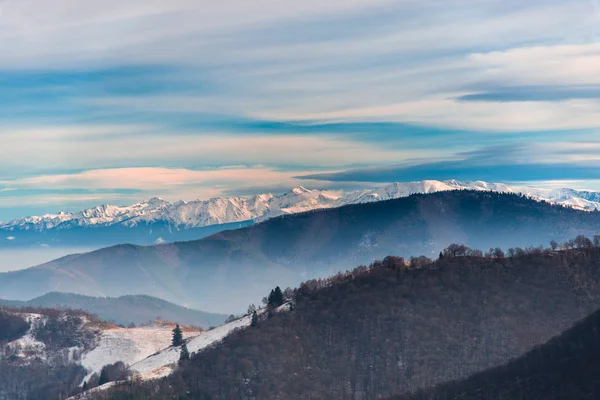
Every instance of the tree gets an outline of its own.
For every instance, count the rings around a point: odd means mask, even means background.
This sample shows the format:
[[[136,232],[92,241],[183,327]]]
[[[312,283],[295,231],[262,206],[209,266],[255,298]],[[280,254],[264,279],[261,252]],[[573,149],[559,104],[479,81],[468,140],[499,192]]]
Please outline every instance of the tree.
[[[279,286],[278,286],[273,290],[271,291],[269,296],[268,299],[268,305],[272,307],[278,307],[282,305],[283,303],[283,294]]]
[[[85,391],[89,388],[88,387],[87,381],[84,381],[83,385],[82,386],[82,390]]]
[[[186,361],[190,359],[190,356],[186,343],[184,342],[181,347],[180,357],[179,360],[182,361]]]
[[[443,250],[443,255],[447,257],[452,257],[467,256],[472,255],[472,249],[464,245],[458,244],[452,244]]]
[[[257,326],[258,322],[258,316],[256,312],[257,311],[253,311],[251,319],[251,326],[253,327]]]
[[[574,241],[577,248],[588,248],[593,247],[593,243],[590,239],[583,235],[578,235],[575,239]]]
[[[439,255],[438,259],[441,260],[445,257],[444,256],[442,252],[440,252]]]
[[[108,382],[109,382],[108,371],[106,367],[103,367],[101,371],[100,378],[99,376],[98,386],[100,386]]]
[[[559,246],[559,245],[555,240],[551,240],[553,241],[550,241],[550,246],[553,251],[556,251]]]
[[[249,315],[253,314],[256,310],[256,306],[253,304],[252,304],[248,306],[247,315]]]
[[[177,347],[182,345],[183,343],[183,336],[182,331],[179,325],[177,324],[175,328],[173,330],[172,342],[172,346]]]
[[[230,314],[226,320],[225,322],[228,323],[235,321],[236,319],[235,315],[231,314]]]
[[[594,246],[596,247],[600,247],[600,235],[594,235],[593,238]]]
[[[493,252],[494,257],[497,258],[503,258],[505,257],[505,253],[504,252],[501,248],[497,247],[496,247]]]
[[[127,368],[123,362],[119,361],[112,364],[108,364],[102,367],[100,375],[98,382],[98,386],[102,385],[109,382],[124,380],[128,378],[128,372]]]

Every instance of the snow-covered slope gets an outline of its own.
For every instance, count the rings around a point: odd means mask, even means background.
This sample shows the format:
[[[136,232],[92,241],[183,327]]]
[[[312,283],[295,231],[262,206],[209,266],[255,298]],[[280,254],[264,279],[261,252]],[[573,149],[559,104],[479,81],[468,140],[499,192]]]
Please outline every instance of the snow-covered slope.
[[[131,365],[130,370],[142,379],[152,379],[167,376],[172,372],[178,361],[180,356],[180,348],[163,346],[164,350],[157,353]],[[235,329],[244,328],[249,326],[251,322],[251,316],[246,316],[208,331],[203,332],[185,341],[189,352],[197,352],[209,346],[214,343],[219,342]]]
[[[121,328],[116,326],[103,330],[100,335],[97,346],[90,351],[82,355],[81,359],[81,363],[88,373],[84,380],[88,380],[93,373],[99,373],[104,365],[111,364],[120,361],[127,365],[131,365],[171,345],[173,325],[175,324],[158,322],[151,325],[132,328]],[[199,331],[188,328],[183,328],[183,334],[184,338],[198,335]]]
[[[584,210],[600,210],[600,192],[579,191],[565,188],[559,189],[538,188],[526,186],[512,186],[500,183],[491,183],[480,181],[462,181],[450,180],[446,181],[426,180],[426,181],[395,183],[378,188],[353,191],[311,190],[301,187],[295,188],[288,192],[277,195],[269,193],[246,197],[218,197],[207,200],[183,201],[171,202],[156,198],[129,206],[118,206],[104,205],[74,213],[49,214],[16,219],[6,223],[0,223],[0,229],[7,231],[42,231],[50,229],[68,229],[74,227],[122,225],[128,227],[158,222],[165,223],[177,229],[195,228],[213,225],[252,220],[259,222],[276,216],[325,208],[338,207],[343,205],[379,201],[403,197],[413,194],[465,189],[484,190],[513,193],[521,193],[535,199],[542,200]]]
[[[180,355],[180,348],[169,347],[130,366],[130,370],[135,376],[144,380],[154,379],[166,376],[172,373],[178,362]],[[238,319],[192,337],[186,338],[186,345],[190,353],[196,353],[214,344],[219,342],[235,330],[249,327],[251,324],[251,315],[247,315]],[[285,303],[273,311],[277,312],[286,312],[290,310],[290,303]],[[256,311],[259,317],[267,311],[264,307]]]

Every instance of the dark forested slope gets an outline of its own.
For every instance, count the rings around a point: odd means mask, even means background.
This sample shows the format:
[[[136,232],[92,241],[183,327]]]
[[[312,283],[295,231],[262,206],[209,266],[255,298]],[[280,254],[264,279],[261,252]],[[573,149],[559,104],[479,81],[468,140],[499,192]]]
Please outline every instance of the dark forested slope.
[[[368,268],[361,268],[325,281],[308,281],[295,291],[293,310],[276,314],[259,322],[257,326],[231,335],[220,344],[197,355],[167,380],[145,384],[129,384],[102,395],[103,399],[140,399],[149,394],[158,399],[373,399],[433,386],[454,379],[465,378],[479,371],[505,363],[571,327],[574,323],[600,307],[600,247],[556,252],[531,251],[523,256],[505,258],[447,257],[418,269],[407,269],[401,259],[389,258]]]
[[[394,200],[350,206],[276,218],[251,227],[219,233],[201,240],[145,247],[122,245],[60,259],[31,269],[0,274],[0,298],[24,300],[52,291],[63,291],[98,296],[120,296],[126,294],[147,294],[199,309],[226,313],[244,311],[249,302],[257,302],[273,285],[293,286],[310,277],[331,275],[342,269],[392,254],[403,256],[426,254],[432,256],[451,243],[464,243],[476,248],[524,246],[546,244],[552,239],[560,241],[581,234],[592,235],[600,231],[600,213],[580,211],[538,202],[514,195],[485,192],[455,191],[412,196]]]
[[[434,389],[422,391],[415,394],[396,397],[392,400],[448,400],[452,399],[471,400],[479,399],[494,400],[547,400],[570,399],[600,399],[600,325],[600,311],[598,311],[564,333],[506,365],[488,370],[463,381],[458,381],[442,385]]]

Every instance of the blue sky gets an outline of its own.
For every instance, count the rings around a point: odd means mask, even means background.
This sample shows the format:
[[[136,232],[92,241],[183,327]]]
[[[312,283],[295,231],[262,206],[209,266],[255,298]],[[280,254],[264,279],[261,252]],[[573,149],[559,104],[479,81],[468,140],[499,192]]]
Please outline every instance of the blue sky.
[[[0,6],[0,220],[62,210],[76,210],[101,203],[125,204],[156,196],[171,200],[204,198],[224,194],[246,194],[295,186],[353,188],[400,180],[441,179],[476,179],[600,189],[600,4],[598,0],[452,0],[345,0],[286,2],[271,0],[237,1],[163,0],[83,2],[76,0],[33,1],[5,0]]]

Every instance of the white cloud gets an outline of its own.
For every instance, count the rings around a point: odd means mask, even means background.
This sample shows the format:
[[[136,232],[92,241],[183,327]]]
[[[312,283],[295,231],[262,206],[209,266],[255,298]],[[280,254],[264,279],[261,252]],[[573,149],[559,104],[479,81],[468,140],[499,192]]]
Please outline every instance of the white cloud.
[[[600,42],[566,45],[553,45],[513,48],[508,50],[483,53],[473,53],[469,58],[474,67],[479,67],[483,69],[482,78],[496,81],[522,85],[562,85],[595,84],[600,83]]]
[[[293,135],[237,135],[221,133],[210,133],[186,134],[179,133],[148,134],[142,129],[135,135],[112,135],[109,140],[104,135],[87,137],[71,132],[68,137],[57,136],[47,140],[39,139],[44,128],[21,131],[17,130],[6,137],[0,150],[0,162],[7,170],[15,168],[31,170],[41,166],[47,169],[76,169],[139,165],[163,165],[177,159],[177,164],[228,165],[236,164],[251,165],[263,164],[308,165],[319,167],[326,167],[364,163],[385,163],[416,157],[412,151],[387,149],[382,145],[360,143],[342,137],[330,135],[311,136]],[[423,152],[424,156],[435,154],[435,150]],[[88,128],[80,127],[83,133]]]
[[[434,97],[430,99],[389,104],[384,105],[319,113],[298,114],[287,112],[257,115],[261,117],[279,120],[364,121],[378,120],[407,122],[427,125],[474,129],[486,131],[512,131],[578,129],[600,127],[600,100],[571,100],[560,102],[506,102],[468,101],[464,102],[447,98]],[[452,97],[458,97],[467,93],[455,93]]]
[[[9,236],[4,239],[11,241],[12,241],[16,239],[14,236]]]
[[[0,181],[0,185],[9,184],[14,187],[44,189],[48,188],[57,189],[134,189],[156,191],[192,185],[198,186],[220,184],[247,184],[262,185],[278,181],[290,180],[299,171],[291,172],[282,172],[261,168],[228,168],[199,171],[185,169],[149,168],[122,168],[91,170],[79,173],[52,175],[45,175],[8,181]]]

